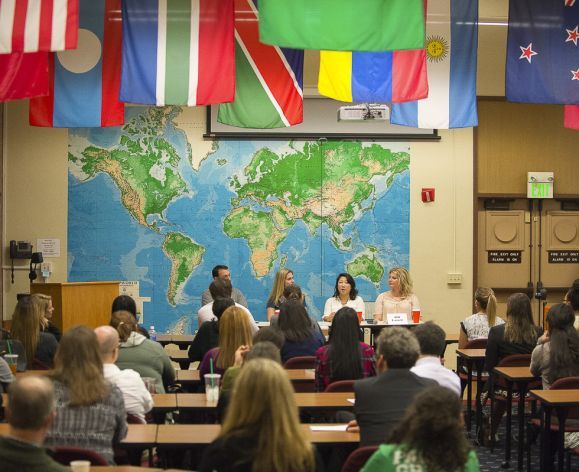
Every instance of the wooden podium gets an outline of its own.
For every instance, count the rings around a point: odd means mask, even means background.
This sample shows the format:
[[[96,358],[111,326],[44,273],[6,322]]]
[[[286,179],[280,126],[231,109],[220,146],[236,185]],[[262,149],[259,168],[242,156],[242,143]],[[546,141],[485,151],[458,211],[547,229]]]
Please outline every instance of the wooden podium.
[[[47,283],[34,283],[30,285],[30,293],[40,293],[51,296],[54,309],[53,322],[63,333],[73,326],[78,325],[85,325],[92,328],[102,325],[108,325],[110,321],[112,302],[119,294],[119,281],[106,281],[104,282]]]

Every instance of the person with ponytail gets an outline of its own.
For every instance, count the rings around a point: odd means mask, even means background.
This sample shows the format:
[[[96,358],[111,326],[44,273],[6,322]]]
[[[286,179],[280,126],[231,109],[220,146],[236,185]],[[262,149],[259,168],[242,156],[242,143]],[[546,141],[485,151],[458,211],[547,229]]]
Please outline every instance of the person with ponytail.
[[[147,338],[138,332],[138,327],[136,319],[131,312],[124,310],[112,312],[110,325],[117,330],[120,340],[119,352],[116,364],[120,369],[132,369],[136,371],[143,377],[150,377],[155,379],[156,393],[165,393],[165,388],[175,382],[175,372],[169,356],[160,344]]]
[[[572,376],[579,376],[579,335],[574,328],[575,316],[572,306],[565,304],[557,304],[552,307],[547,315],[548,330],[546,334],[540,338],[538,345],[533,349],[530,369],[533,375],[541,376],[544,389],[549,389],[552,383],[560,378]]]
[[[476,289],[474,305],[476,313],[468,317],[460,323],[459,348],[464,348],[469,341],[482,338],[488,338],[489,331],[491,327],[497,326],[505,323],[504,320],[496,315],[497,302],[494,292],[491,288],[480,287]]]
[[[566,292],[564,303],[570,305],[574,312],[575,318],[574,325],[575,329],[579,330],[579,279],[576,279],[573,283],[571,288]]]

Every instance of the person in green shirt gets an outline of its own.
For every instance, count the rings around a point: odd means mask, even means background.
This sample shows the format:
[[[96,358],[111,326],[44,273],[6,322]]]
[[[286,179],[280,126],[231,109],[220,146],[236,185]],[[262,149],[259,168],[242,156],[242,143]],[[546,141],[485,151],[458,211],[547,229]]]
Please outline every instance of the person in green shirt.
[[[399,424],[392,432],[386,444],[380,445],[377,451],[371,456],[361,472],[415,472],[438,471],[453,472],[457,471],[474,472],[479,471],[479,464],[475,453],[471,448],[465,436],[461,405],[455,394],[449,388],[437,386],[429,388],[416,396],[414,401]]]

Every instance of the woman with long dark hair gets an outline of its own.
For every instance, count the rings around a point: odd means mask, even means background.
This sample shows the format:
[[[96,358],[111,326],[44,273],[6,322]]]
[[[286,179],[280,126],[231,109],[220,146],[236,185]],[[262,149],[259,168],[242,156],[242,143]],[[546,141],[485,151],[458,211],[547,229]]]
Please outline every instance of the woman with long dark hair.
[[[324,309],[323,321],[331,322],[333,319],[337,311],[343,307],[352,307],[357,313],[361,313],[361,317],[363,318],[365,314],[365,305],[363,299],[358,294],[358,292],[354,278],[349,273],[341,273],[336,277],[334,295],[326,301]]]
[[[317,391],[323,391],[330,383],[340,380],[354,380],[376,375],[374,353],[374,349],[365,343],[359,341],[359,323],[356,311],[349,307],[344,307],[336,311],[330,332],[328,345],[319,348],[316,352],[315,382]]]
[[[286,338],[281,350],[282,363],[293,357],[304,356],[314,356],[318,348],[324,345],[325,340],[319,328],[315,326],[315,322],[311,320],[304,305],[299,300],[289,300],[281,305],[278,325],[279,329]]]
[[[465,436],[462,415],[462,404],[450,389],[437,386],[428,389],[418,394],[397,427],[393,430],[388,440],[370,458],[361,472],[379,472],[401,470],[418,470],[456,472],[461,471],[472,472],[480,470],[478,460]]]
[[[549,389],[552,383],[560,378],[571,376],[579,376],[579,336],[573,325],[575,320],[575,315],[571,306],[564,304],[557,304],[551,308],[547,315],[548,331],[541,339],[542,343],[536,346],[532,353],[531,366],[531,371],[534,375],[542,377],[543,389]]]
[[[571,287],[566,294],[564,303],[569,304],[574,311],[575,319],[574,323],[574,327],[579,330],[579,279],[576,279],[573,283]]]

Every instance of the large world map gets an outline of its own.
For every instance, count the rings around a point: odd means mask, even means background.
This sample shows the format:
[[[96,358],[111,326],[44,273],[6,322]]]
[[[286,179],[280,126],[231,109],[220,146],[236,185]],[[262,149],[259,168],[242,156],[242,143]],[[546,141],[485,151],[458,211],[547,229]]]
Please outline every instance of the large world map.
[[[384,288],[384,273],[394,265],[408,266],[409,240],[409,148],[408,144],[349,141],[320,141],[204,140],[202,110],[176,107],[129,107],[124,127],[69,130],[68,281],[111,280],[139,281],[140,295],[151,299],[144,307],[144,322],[162,332],[194,333],[201,294],[211,281],[211,267],[224,263],[231,268],[233,285],[242,291],[256,320],[265,319],[266,302],[276,271],[285,266],[294,271],[296,281],[305,292],[311,316],[320,318],[325,300],[333,294],[336,275],[346,270],[355,277],[362,299],[372,302]]]

